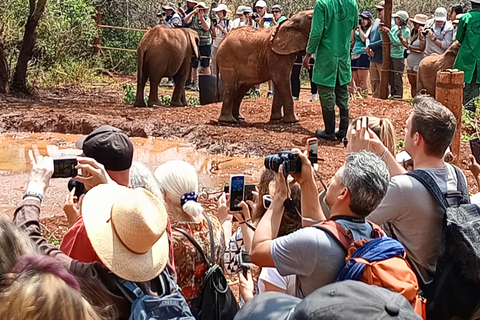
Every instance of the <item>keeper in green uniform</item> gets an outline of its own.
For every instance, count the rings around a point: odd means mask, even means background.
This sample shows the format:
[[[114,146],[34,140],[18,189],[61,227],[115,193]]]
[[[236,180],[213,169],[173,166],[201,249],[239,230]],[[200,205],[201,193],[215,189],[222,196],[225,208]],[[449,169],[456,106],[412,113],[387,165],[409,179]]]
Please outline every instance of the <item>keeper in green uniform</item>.
[[[355,0],[317,0],[315,7],[307,50],[303,63],[304,67],[308,69],[311,55],[315,53],[316,57],[313,72],[312,82],[317,83],[325,126],[325,130],[316,130],[316,137],[329,140],[341,139],[345,138],[349,123],[349,96],[348,85],[351,80],[351,70],[350,39],[352,31],[358,27],[358,7]],[[340,120],[339,131],[335,134],[335,104],[340,108]]]
[[[464,71],[464,79],[465,85],[463,99],[463,103],[467,109],[476,112],[475,99],[479,96],[480,82],[480,21],[480,0],[471,0],[472,10],[462,16],[461,20],[459,21],[456,38],[461,44],[454,66],[454,68]]]

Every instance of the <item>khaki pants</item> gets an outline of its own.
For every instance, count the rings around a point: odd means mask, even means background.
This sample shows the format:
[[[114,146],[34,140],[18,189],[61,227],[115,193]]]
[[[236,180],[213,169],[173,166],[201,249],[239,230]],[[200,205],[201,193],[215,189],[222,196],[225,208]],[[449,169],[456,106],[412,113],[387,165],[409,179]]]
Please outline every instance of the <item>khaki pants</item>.
[[[370,65],[370,76],[371,86],[373,97],[378,98],[380,98],[380,85],[381,73],[382,63],[371,62]]]

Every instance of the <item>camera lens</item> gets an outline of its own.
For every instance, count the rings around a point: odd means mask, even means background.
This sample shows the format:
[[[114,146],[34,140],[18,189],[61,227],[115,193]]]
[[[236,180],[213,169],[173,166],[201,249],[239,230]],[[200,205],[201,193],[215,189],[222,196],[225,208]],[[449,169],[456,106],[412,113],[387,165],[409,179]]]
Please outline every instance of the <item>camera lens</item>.
[[[268,155],[270,156],[266,156],[265,159],[264,164],[266,168],[272,170],[276,172],[278,172],[278,170],[281,163],[282,165],[283,159],[281,158],[277,155]]]

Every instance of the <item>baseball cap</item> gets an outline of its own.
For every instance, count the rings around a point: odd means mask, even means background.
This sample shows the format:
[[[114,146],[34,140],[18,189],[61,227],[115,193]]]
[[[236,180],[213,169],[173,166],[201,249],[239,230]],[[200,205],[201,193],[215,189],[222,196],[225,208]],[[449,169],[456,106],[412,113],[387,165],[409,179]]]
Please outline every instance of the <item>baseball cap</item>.
[[[337,282],[320,288],[313,292],[302,300],[298,298],[282,293],[274,292],[266,292],[259,295],[245,304],[237,313],[234,320],[319,320],[327,319],[332,320],[378,319],[417,320],[423,319],[413,309],[409,302],[402,295],[380,287],[353,280]]]
[[[240,15],[241,13],[242,15],[246,6],[240,5],[237,9],[235,14]]]
[[[392,15],[393,19],[394,18],[398,17],[399,18],[404,22],[407,22],[409,18],[408,13],[405,11],[399,11]]]
[[[255,7],[259,7],[262,8],[267,7],[267,5],[265,1],[261,0],[260,0],[256,2]]]
[[[243,10],[243,14],[251,13],[253,12],[252,8],[247,6],[247,8],[246,6]]]
[[[381,9],[383,10],[385,5],[385,1],[382,1],[378,3],[375,7],[377,9]]]
[[[446,21],[447,19],[447,11],[444,7],[440,7],[436,9],[435,12],[434,20],[437,21]]]
[[[366,19],[373,19],[373,15],[368,11],[365,11],[363,12],[358,16],[365,18]]]
[[[277,9],[279,11],[283,11],[283,7],[282,9],[281,5],[277,5],[279,4],[272,6],[271,10],[273,11],[273,10]]]
[[[103,125],[93,131],[88,135],[81,137],[76,143],[76,147],[83,150],[84,156],[92,158],[104,165],[105,169],[115,171],[122,171],[130,168],[133,160],[133,145],[124,131],[109,125]]]

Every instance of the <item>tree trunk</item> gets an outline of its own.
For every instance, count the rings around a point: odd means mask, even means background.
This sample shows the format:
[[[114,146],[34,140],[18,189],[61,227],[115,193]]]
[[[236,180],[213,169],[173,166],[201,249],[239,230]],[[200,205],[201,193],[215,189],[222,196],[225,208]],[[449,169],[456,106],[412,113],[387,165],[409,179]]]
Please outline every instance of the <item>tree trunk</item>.
[[[36,41],[36,29],[39,21],[44,11],[47,1],[48,0],[38,0],[36,3],[35,0],[30,0],[30,13],[25,27],[25,31],[22,45],[11,86],[12,90],[24,92],[28,92],[26,81],[28,64],[33,55],[33,51]]]
[[[9,91],[9,70],[7,62],[3,45],[2,35],[0,29],[0,93],[8,93]]]

